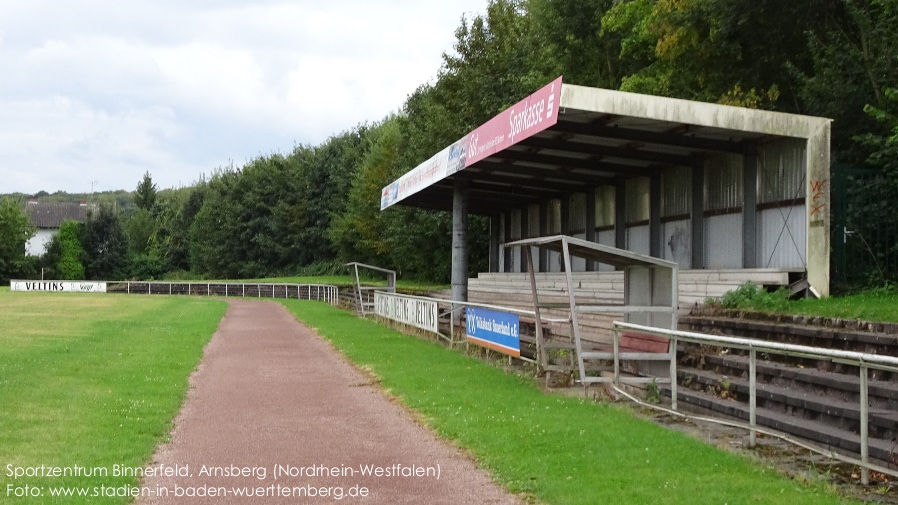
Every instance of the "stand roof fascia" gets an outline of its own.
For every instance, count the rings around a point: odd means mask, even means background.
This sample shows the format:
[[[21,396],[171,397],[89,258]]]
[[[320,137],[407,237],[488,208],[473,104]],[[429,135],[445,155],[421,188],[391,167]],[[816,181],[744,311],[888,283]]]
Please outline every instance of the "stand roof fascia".
[[[782,138],[808,139],[808,181],[829,178],[830,119],[565,84],[560,77],[547,86],[501,113],[383,189],[381,210],[396,204],[450,212],[455,178],[469,182],[469,213],[488,215],[580,191],[586,187],[612,183],[619,177],[648,176],[670,166],[693,166],[710,156],[729,153],[742,154],[752,151],[756,146]],[[544,104],[542,117],[546,121],[528,131],[515,130],[512,121],[538,102]],[[484,152],[484,130],[492,131],[501,128],[506,141],[487,156],[471,161],[473,154]],[[399,184],[409,184],[409,177],[414,188],[407,194],[396,194]]]

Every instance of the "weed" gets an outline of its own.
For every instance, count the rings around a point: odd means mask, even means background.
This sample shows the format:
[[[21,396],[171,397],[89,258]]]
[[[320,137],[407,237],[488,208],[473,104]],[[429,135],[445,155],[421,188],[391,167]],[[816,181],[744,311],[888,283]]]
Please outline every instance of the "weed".
[[[646,391],[646,402],[653,404],[660,404],[661,402],[660,389],[656,379],[652,377],[652,381],[646,385],[645,393]]]

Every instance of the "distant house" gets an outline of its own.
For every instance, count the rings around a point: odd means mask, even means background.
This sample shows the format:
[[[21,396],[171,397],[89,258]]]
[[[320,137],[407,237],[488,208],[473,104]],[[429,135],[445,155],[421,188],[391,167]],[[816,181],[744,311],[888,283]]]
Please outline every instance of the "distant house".
[[[86,220],[88,208],[86,202],[76,203],[41,203],[32,200],[26,204],[25,210],[30,220],[30,224],[37,229],[35,235],[26,244],[26,255],[39,256],[44,253],[47,245],[53,236],[57,234],[62,223],[67,219],[82,222]]]

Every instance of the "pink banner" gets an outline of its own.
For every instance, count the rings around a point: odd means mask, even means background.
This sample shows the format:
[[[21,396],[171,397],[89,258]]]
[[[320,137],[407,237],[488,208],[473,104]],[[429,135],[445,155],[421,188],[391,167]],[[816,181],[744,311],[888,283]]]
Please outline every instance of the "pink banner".
[[[476,129],[468,135],[468,146],[466,152],[465,167],[469,166],[556,124],[558,96],[561,90],[562,76],[493,118]]]

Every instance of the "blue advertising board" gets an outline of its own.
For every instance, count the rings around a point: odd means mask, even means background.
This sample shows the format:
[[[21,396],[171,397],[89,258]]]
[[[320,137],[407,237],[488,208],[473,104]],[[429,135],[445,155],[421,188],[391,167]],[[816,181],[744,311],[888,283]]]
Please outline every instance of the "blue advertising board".
[[[466,307],[466,332],[468,341],[515,357],[520,357],[519,315],[480,308]]]

